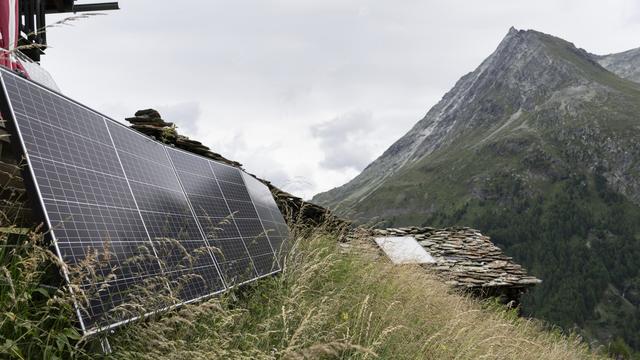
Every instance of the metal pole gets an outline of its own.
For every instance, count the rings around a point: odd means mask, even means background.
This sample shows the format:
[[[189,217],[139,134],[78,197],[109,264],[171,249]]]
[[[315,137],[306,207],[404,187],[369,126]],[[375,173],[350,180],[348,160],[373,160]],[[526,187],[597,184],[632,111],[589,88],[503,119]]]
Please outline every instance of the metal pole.
[[[102,350],[105,355],[108,355],[112,353],[112,349],[109,342],[108,338],[105,336],[101,336],[100,338],[100,342]]]

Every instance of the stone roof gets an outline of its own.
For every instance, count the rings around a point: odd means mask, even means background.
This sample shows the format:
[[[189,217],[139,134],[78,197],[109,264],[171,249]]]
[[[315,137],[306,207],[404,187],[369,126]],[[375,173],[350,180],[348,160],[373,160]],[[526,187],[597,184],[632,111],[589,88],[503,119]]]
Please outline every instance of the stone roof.
[[[126,118],[131,124],[131,128],[165,143],[195,154],[242,169],[242,164],[226,158],[199,142],[182,135],[178,134],[175,124],[164,121],[158,111],[151,109],[137,111],[134,117]],[[281,211],[288,222],[301,222],[327,226],[336,229],[346,228],[351,223],[336,216],[326,208],[306,201],[275,186],[268,181],[251,174],[249,174],[269,187]]]
[[[455,287],[466,288],[484,288],[499,287],[526,288],[541,283],[541,280],[527,274],[525,269],[503,253],[499,248],[492,243],[489,237],[482,234],[477,230],[466,227],[457,227],[438,229],[427,227],[405,227],[397,228],[364,230],[372,237],[393,236],[399,237],[406,236],[413,236],[437,262],[433,264],[422,264],[423,267],[434,270],[446,283]]]

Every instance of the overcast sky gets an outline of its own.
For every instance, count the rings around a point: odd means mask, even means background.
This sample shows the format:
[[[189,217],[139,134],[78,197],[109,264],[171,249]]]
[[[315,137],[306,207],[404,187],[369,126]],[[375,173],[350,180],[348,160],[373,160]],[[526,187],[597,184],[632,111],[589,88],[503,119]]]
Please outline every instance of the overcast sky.
[[[41,61],[67,95],[120,121],[141,108],[156,107],[166,120],[176,122],[180,131],[201,141],[226,157],[243,163],[247,170],[270,180],[289,191],[308,198],[350,180],[416,123],[462,75],[471,71],[493,51],[512,25],[519,29],[535,29],[561,37],[593,53],[604,54],[640,47],[640,2],[636,0],[538,0],[534,1],[500,0],[433,1],[425,0],[314,0],[263,0],[196,1],[120,0],[122,10],[76,22],[74,26],[50,29],[47,36],[51,46]]]

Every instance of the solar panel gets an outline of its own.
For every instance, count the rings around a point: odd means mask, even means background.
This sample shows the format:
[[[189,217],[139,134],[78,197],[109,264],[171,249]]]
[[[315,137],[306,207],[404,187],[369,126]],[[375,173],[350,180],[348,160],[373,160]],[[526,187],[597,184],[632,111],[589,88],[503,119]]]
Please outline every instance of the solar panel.
[[[225,280],[229,283],[241,283],[259,275],[256,269],[250,252],[238,226],[236,216],[230,209],[225,196],[221,188],[220,183],[214,173],[209,160],[180,150],[171,148],[167,151],[173,163],[181,183],[207,238],[215,250],[217,259],[222,269]],[[231,167],[227,173],[233,174],[237,169]]]
[[[262,183],[255,178],[245,173],[241,173],[260,220],[276,256],[276,260],[281,260],[286,251],[283,247],[284,242],[289,235],[289,229],[282,214],[277,206],[269,189]]]
[[[65,264],[64,275],[69,283],[79,285],[74,292],[81,329],[87,334],[110,328],[162,309],[197,300],[243,283],[278,272],[283,243],[288,235],[288,228],[267,187],[239,169],[159,143],[63,96],[5,70],[0,70],[5,96],[4,119],[12,118],[58,254]],[[90,267],[96,271],[81,271]]]

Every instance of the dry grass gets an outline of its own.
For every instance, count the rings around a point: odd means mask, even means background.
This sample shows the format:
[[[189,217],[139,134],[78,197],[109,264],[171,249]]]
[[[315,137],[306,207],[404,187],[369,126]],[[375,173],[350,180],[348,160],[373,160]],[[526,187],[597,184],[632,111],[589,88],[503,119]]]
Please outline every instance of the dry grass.
[[[111,338],[115,358],[138,359],[210,359],[214,358],[237,359],[313,359],[317,358],[360,359],[572,359],[597,358],[579,338],[562,336],[556,331],[548,331],[537,321],[517,318],[513,312],[451,292],[448,287],[419,268],[411,266],[394,266],[376,256],[367,244],[354,244],[345,252],[331,236],[318,232],[299,238],[286,262],[286,268],[283,274],[198,305],[189,305],[159,319],[131,325]]]
[[[74,314],[72,302],[66,288],[45,285],[56,281],[48,276],[56,271],[57,258],[46,246],[42,232],[37,229],[26,231],[16,227],[23,211],[24,190],[11,185],[20,181],[21,166],[17,165],[3,164],[1,172],[6,183],[0,185],[0,358],[33,359],[56,359],[83,356],[84,352],[77,344],[81,337],[74,327]]]

